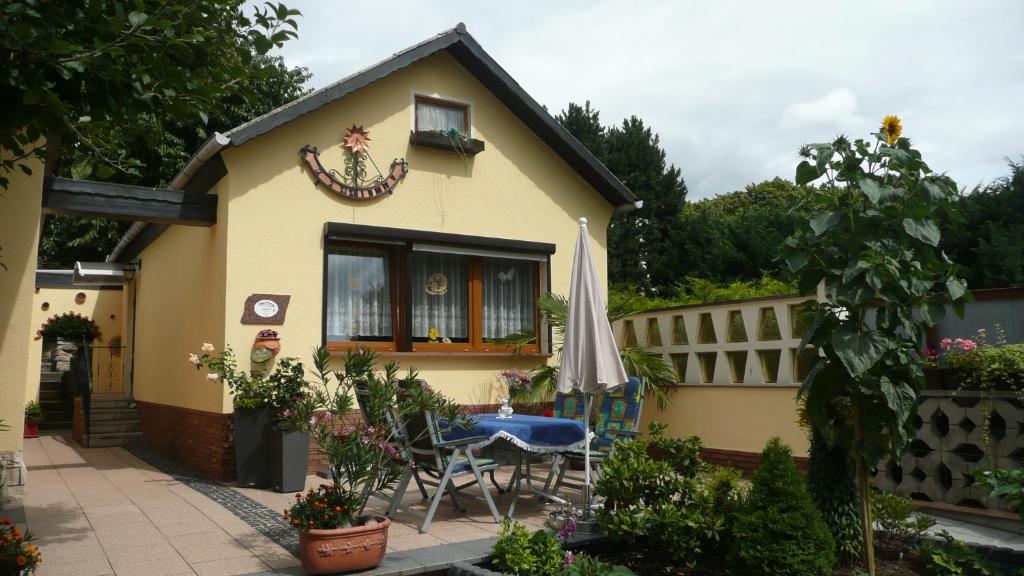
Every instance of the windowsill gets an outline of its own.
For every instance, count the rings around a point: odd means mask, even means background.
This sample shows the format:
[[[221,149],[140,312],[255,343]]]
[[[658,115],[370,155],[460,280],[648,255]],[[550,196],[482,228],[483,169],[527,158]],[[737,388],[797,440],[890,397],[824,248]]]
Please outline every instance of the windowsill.
[[[410,144],[444,150],[459,152],[469,155],[475,155],[483,151],[485,146],[483,141],[471,138],[468,138],[459,145],[456,145],[450,137],[444,134],[432,131],[412,131],[410,134]]]

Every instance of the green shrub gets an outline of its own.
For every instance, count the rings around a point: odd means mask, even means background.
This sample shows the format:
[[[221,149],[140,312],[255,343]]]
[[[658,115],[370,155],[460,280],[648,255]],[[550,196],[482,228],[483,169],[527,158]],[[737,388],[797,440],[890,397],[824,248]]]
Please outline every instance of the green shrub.
[[[100,337],[100,332],[96,324],[87,317],[74,312],[69,312],[60,315],[56,315],[47,320],[42,329],[37,332],[38,336],[48,339],[62,338],[75,343],[90,342]]]
[[[644,565],[679,568],[694,566],[707,542],[717,540],[723,522],[712,514],[711,499],[699,476],[679,474],[674,466],[665,460],[652,458],[649,453],[650,441],[637,439],[618,443],[616,449],[604,463],[602,476],[595,485],[596,493],[606,499],[597,514],[600,526],[613,541],[631,552]]]
[[[992,488],[990,496],[1002,500],[1020,515],[1021,519],[1024,520],[1024,467],[1014,469],[995,469],[991,470],[981,469],[975,471],[975,480],[980,486]]]
[[[742,481],[742,475],[739,469],[723,466],[719,466],[712,469],[705,482],[706,489],[711,499],[712,516],[721,520],[721,528],[718,541],[711,541],[706,544],[705,554],[714,557],[714,561],[721,563],[722,558],[731,546],[733,527],[737,514],[741,510],[746,498],[746,491]]]
[[[635,576],[633,572],[624,566],[616,565],[612,565],[586,554],[581,553],[575,555],[572,559],[571,563],[564,568],[559,576]]]
[[[974,549],[966,544],[956,540],[944,530],[939,534],[943,541],[939,543],[928,539],[922,542],[919,551],[926,568],[926,574],[930,576],[1002,576],[1009,573],[998,565],[983,557]]]
[[[761,462],[755,472],[749,496],[733,527],[733,543],[728,556],[730,574],[745,575],[764,575],[813,576],[830,574],[835,560],[834,542],[828,528],[815,507],[795,465],[790,448],[777,437],[769,441],[761,456]]]
[[[911,499],[888,493],[878,493],[871,496],[872,518],[876,527],[876,537],[878,546],[890,549],[894,552],[905,553],[910,551],[925,532],[936,524],[935,520],[926,516],[913,516],[914,508]]]
[[[518,576],[558,576],[564,565],[564,554],[561,544],[554,535],[544,530],[538,530],[532,534],[524,526],[506,519],[499,534],[499,540],[493,545],[494,563],[501,571]]]
[[[841,565],[851,565],[860,561],[862,555],[863,539],[859,509],[859,503],[854,476],[854,465],[847,451],[839,445],[829,446],[821,434],[813,430],[810,435],[810,445],[807,476],[807,486],[813,501],[835,540],[837,559]]]
[[[694,435],[687,438],[665,437],[666,425],[652,420],[648,427],[650,438],[648,444],[647,452],[654,460],[668,463],[677,474],[687,477],[693,477],[705,471],[707,467],[700,457],[701,440]]]
[[[25,407],[25,420],[31,423],[41,423],[44,419],[44,415],[40,404],[36,401],[29,401]]]

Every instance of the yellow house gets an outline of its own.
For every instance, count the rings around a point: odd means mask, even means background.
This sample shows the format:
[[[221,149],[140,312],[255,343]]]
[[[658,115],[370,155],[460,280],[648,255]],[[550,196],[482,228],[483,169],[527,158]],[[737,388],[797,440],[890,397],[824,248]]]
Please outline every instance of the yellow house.
[[[551,361],[550,332],[538,313],[537,298],[543,292],[567,293],[578,218],[587,217],[599,274],[606,276],[606,229],[614,212],[634,207],[635,196],[539,105],[489,56],[461,25],[226,133],[214,135],[179,173],[169,188],[184,191],[194,209],[181,219],[216,217],[209,227],[136,222],[110,257],[111,262],[134,263],[137,271],[124,292],[135,337],[126,391],[136,400],[146,445],[221,479],[233,475],[231,399],[224,385],[206,380],[186,359],[205,342],[234,349],[246,369],[258,331],[270,328],[280,334],[280,354],[309,361],[311,349],[323,343],[338,355],[357,345],[370,346],[405,367],[414,366],[429,383],[464,405],[489,405],[497,403],[496,372],[511,367],[529,368]],[[534,334],[537,344],[516,355],[499,342],[504,336]]]

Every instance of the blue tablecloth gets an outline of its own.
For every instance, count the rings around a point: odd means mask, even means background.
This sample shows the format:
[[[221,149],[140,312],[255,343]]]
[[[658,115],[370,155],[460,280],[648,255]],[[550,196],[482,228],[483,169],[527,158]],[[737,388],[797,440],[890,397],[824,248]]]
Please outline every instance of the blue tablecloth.
[[[472,445],[473,449],[480,448],[500,439],[513,444],[523,450],[538,453],[556,452],[584,447],[585,438],[583,423],[570,419],[514,414],[510,419],[499,419],[496,414],[480,414],[471,417],[472,425],[453,429],[445,434],[446,439],[452,440],[475,436],[482,436],[488,439]]]

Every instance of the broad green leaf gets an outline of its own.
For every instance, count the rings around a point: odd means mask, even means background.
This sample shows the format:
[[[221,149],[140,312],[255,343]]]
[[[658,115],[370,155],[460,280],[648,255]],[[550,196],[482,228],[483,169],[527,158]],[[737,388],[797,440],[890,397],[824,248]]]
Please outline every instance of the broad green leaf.
[[[881,391],[894,415],[895,420],[901,422],[909,416],[915,405],[916,395],[913,389],[907,384],[903,382],[893,383],[888,377],[882,376],[879,381]]]
[[[132,27],[136,28],[142,25],[148,18],[148,14],[138,11],[132,11],[128,16],[129,22]]]
[[[966,284],[958,278],[952,277],[946,280],[946,287],[951,299],[955,301],[960,299],[966,294],[967,290]]]
[[[879,184],[874,180],[870,178],[862,178],[859,182],[860,188],[872,204],[877,206],[882,194]]]
[[[805,266],[810,259],[810,255],[806,252],[800,251],[802,252],[795,252],[789,255],[786,259],[787,264],[792,272],[797,272]]]
[[[817,169],[808,161],[804,160],[799,163],[796,170],[795,181],[797,185],[802,185],[807,184],[817,179],[820,175]]]
[[[884,338],[873,332],[868,331],[858,332],[853,331],[849,326],[842,326],[832,335],[831,343],[837,354],[851,376],[859,376],[873,367],[877,362],[884,350]]]
[[[931,246],[937,246],[940,238],[940,232],[936,224],[930,220],[905,218],[903,221],[904,230],[911,236]]]
[[[811,218],[810,225],[816,237],[820,236],[840,222],[841,217],[841,213],[834,211],[832,212],[820,212]]]
[[[946,191],[938,184],[930,180],[926,180],[921,183],[923,188],[933,202],[945,199],[947,195]]]

